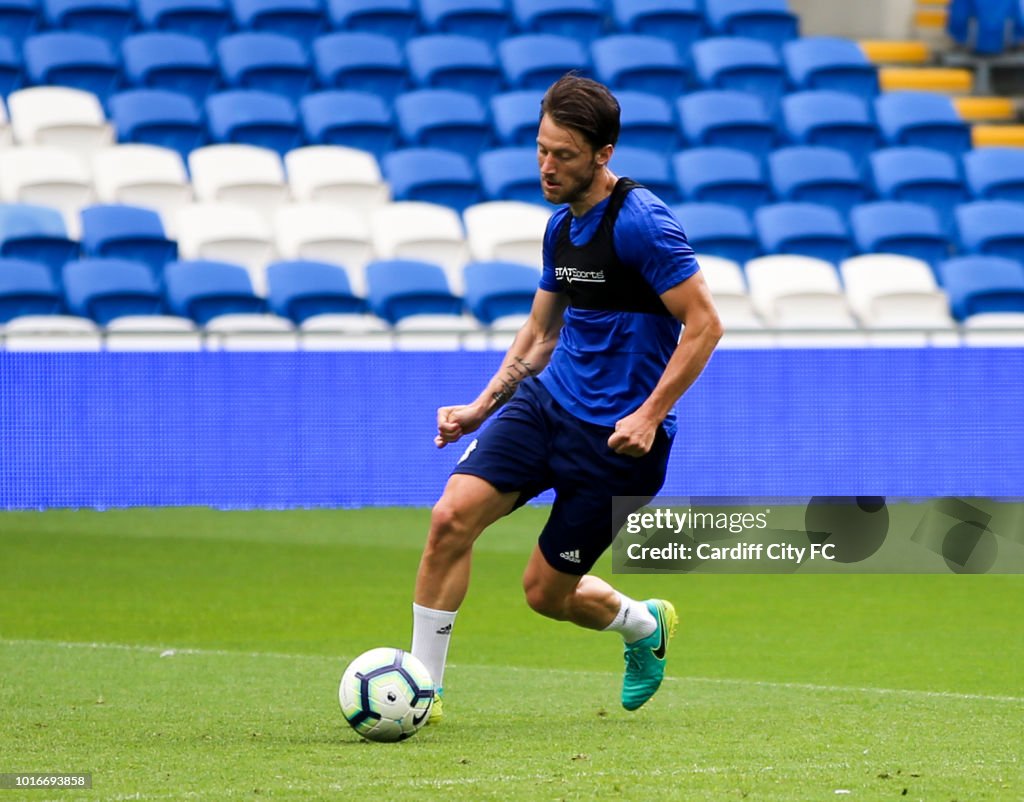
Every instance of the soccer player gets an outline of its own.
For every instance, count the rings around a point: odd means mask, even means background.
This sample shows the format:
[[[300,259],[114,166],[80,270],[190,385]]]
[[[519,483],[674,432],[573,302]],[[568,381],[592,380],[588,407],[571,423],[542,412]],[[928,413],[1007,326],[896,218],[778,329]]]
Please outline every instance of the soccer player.
[[[695,257],[675,216],[653,193],[609,169],[620,126],[619,104],[604,85],[570,74],[550,86],[542,101],[536,153],[543,194],[551,204],[565,204],[550,217],[543,243],[543,272],[528,320],[516,335],[501,367],[473,403],[439,408],[435,444],[442,448],[476,431],[492,414],[497,416],[465,449],[433,511],[415,586],[412,652],[425,664],[440,690],[454,619],[468,589],[473,542],[489,525],[548,488],[556,492],[550,516],[526,565],[523,583],[527,604],[539,614],[587,628],[621,633],[626,645],[622,706],[636,710],[656,692],[664,675],[667,644],[678,619],[672,604],[663,600],[635,601],[589,572],[631,509],[612,509],[613,496],[651,498],[661,488],[676,427],[673,406],[701,372],[721,336],[722,327]],[[431,718],[442,716],[439,694]]]

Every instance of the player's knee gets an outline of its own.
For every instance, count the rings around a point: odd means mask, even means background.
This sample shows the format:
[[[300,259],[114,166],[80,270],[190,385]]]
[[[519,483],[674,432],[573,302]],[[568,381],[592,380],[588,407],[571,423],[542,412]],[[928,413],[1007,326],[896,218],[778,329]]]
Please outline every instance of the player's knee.
[[[432,511],[428,546],[432,548],[459,551],[469,548],[477,534],[470,525],[466,515],[455,505],[443,497],[435,505]]]

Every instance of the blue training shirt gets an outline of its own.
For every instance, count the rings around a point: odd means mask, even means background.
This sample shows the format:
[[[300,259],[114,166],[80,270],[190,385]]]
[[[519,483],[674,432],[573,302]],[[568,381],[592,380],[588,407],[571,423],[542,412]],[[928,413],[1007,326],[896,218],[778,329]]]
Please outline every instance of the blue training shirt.
[[[565,311],[563,328],[549,364],[538,378],[553,397],[570,413],[583,420],[603,426],[614,426],[618,420],[636,410],[646,400],[660,379],[678,341],[681,325],[674,317],[642,313],[580,309],[571,306]],[[695,274],[699,267],[693,251],[677,218],[659,198],[645,188],[635,188],[627,195],[614,226],[613,243],[620,262],[637,270],[659,295]],[[570,211],[568,206],[558,209],[549,220],[543,241],[543,270],[539,287],[552,293],[562,290],[555,277],[555,244],[559,230]],[[570,222],[570,239],[575,246],[585,245],[596,232],[610,197]],[[676,432],[674,411],[665,420],[666,431],[672,436]]]

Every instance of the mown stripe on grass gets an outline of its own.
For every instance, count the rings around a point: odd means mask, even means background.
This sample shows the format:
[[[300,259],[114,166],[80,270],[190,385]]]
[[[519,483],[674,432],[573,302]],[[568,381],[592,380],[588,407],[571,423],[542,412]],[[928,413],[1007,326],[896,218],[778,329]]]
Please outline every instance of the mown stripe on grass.
[[[841,693],[890,695],[962,701],[981,701],[1024,705],[1024,697],[1005,695],[980,694],[914,689],[848,686],[735,678],[689,676],[668,676],[664,681],[757,687],[776,690],[792,690],[822,693]],[[68,649],[114,650],[155,654],[165,658],[177,656],[210,656],[239,658],[329,661],[335,664],[355,656],[322,655],[295,653],[260,652],[112,643],[53,641],[41,639],[14,639],[0,638],[0,646],[37,646]],[[611,676],[614,672],[577,669],[539,668],[523,666],[506,666],[503,670],[522,672],[562,673],[576,675]],[[492,669],[492,666],[452,662],[451,667],[462,669]]]

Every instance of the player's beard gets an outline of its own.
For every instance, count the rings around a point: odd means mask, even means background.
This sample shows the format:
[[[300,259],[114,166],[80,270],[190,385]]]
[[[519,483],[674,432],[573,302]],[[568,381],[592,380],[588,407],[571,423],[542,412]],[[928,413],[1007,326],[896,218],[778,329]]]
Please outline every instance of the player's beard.
[[[555,193],[550,194],[545,190],[542,182],[542,190],[548,202],[556,205],[565,204],[571,204],[581,199],[591,188],[596,178],[598,166],[595,160],[590,166],[589,174],[568,185],[561,183]]]

